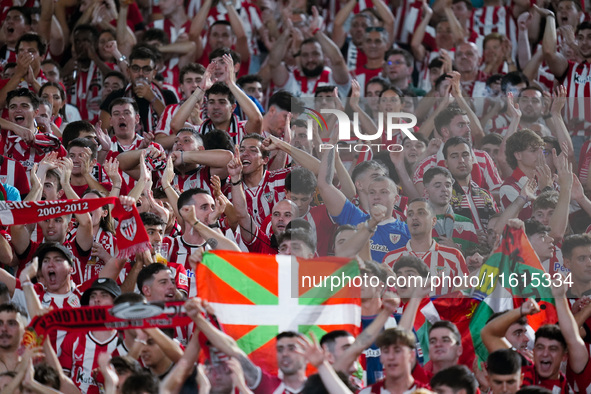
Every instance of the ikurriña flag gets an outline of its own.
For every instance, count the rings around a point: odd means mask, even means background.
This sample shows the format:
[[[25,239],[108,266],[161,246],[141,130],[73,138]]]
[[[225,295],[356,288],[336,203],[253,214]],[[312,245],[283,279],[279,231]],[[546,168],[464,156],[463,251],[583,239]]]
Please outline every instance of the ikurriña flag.
[[[296,331],[304,334],[313,331],[319,337],[332,330],[343,329],[358,335],[361,318],[359,279],[359,267],[356,261],[338,258],[301,259],[290,256],[279,256],[227,251],[206,252],[196,274],[198,295],[211,304],[215,311],[217,320],[227,334],[233,337],[254,363],[271,373],[276,373],[275,335],[283,331]]]

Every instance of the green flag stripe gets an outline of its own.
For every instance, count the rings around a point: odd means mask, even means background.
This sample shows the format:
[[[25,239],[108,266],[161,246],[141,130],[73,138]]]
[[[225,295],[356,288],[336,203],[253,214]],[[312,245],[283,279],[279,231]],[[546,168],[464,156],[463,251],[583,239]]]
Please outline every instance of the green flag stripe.
[[[305,293],[299,297],[299,305],[321,305],[343,288],[342,284],[331,291],[331,277],[337,277],[341,280],[344,278],[350,278],[353,284],[353,278],[359,275],[359,268],[356,261],[351,261],[337,270],[327,278],[326,282],[323,282],[321,286],[311,288]],[[320,278],[316,278],[317,282]]]
[[[213,254],[206,254],[202,262],[206,266],[223,281],[246,298],[255,304],[260,305],[278,305],[278,297],[263,287],[229,263],[220,257]]]
[[[310,332],[314,332],[315,335],[318,340],[328,332],[315,325],[299,325],[298,328],[298,332],[302,333],[306,335],[311,338],[310,336]]]
[[[240,338],[236,341],[238,345],[247,355],[258,349],[270,341],[274,339],[277,334],[279,329],[278,326],[264,326],[260,325],[262,326],[258,326]]]

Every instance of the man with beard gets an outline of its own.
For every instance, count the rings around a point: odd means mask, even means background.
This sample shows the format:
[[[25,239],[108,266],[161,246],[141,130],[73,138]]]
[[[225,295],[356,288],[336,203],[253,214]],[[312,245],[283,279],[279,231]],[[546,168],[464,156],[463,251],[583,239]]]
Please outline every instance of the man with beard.
[[[521,111],[520,128],[527,128],[535,131],[540,135],[550,135],[550,130],[546,127],[542,117],[544,114],[545,104],[542,90],[536,86],[529,86],[521,90],[518,97],[517,102]]]
[[[17,305],[10,303],[0,305],[0,373],[11,371],[16,371],[20,360],[18,351],[24,333],[24,329],[26,325],[25,319]]]
[[[272,80],[276,88],[283,89],[298,97],[313,97],[315,91],[318,86],[329,85],[336,85],[339,89],[340,95],[345,96],[350,87],[350,75],[344,58],[335,43],[321,31],[318,11],[313,7],[313,17],[310,23],[310,29],[313,37],[303,40],[296,55],[300,58],[299,66],[291,71],[282,60],[285,56],[288,48],[287,42],[291,33],[291,29],[285,29],[276,42],[269,55],[269,65],[271,69]],[[325,54],[329,60],[332,68],[325,67]]]

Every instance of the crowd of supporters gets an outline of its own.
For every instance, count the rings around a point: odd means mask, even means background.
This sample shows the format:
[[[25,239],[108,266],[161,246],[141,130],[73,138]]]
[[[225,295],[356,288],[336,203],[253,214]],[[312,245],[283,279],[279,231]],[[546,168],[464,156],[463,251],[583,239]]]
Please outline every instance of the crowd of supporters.
[[[0,394],[25,393],[364,393],[591,393],[591,94],[591,4],[576,0],[251,0],[8,0],[0,2],[0,205],[4,213],[19,206],[3,202],[72,200],[117,197],[124,207],[137,206],[152,248],[129,259],[120,257],[111,205],[26,224],[0,226]],[[216,310],[198,295],[196,274],[204,253],[213,250],[286,255],[307,259],[334,256],[358,260],[361,271],[380,285],[361,289],[362,334],[334,330],[318,339],[287,330],[275,338],[277,376],[256,365],[215,319]],[[387,285],[390,278],[475,277],[509,231],[524,231],[533,251],[526,263],[548,273],[558,323],[531,329],[528,318],[543,309],[534,298],[501,304],[477,335],[490,356],[479,361],[472,349],[464,349],[461,330],[450,320],[430,321],[427,349],[418,340],[415,321],[427,298],[449,297],[450,308],[461,308],[470,291],[446,281],[435,287]],[[34,354],[21,345],[29,320],[52,309],[182,300],[193,323],[189,327],[54,332]],[[338,131],[348,127],[355,132],[345,141]],[[322,121],[312,122],[310,113],[322,114]],[[317,373],[307,377],[307,365],[315,366]]]

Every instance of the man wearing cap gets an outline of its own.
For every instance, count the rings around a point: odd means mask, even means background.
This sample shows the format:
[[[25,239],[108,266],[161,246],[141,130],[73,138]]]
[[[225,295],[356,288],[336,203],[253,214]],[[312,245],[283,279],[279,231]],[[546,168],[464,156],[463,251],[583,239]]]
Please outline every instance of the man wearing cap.
[[[57,243],[45,243],[40,245],[35,256],[39,259],[37,266],[30,264],[22,271],[17,279],[5,270],[0,269],[0,281],[6,284],[12,297],[13,302],[26,309],[29,314],[31,305],[26,300],[25,291],[33,290],[32,295],[36,295],[39,299],[42,307],[51,309],[74,308],[80,306],[81,290],[74,283],[71,276],[73,269],[73,256],[64,245]],[[59,349],[66,334],[65,330],[49,334],[53,344]],[[37,276],[37,270],[42,274],[39,275],[41,283],[32,284],[31,279]]]
[[[92,376],[92,370],[98,367],[98,355],[105,352],[112,356],[125,355],[120,353],[123,348],[119,346],[119,336],[116,330],[109,331],[69,332],[66,336],[61,347],[61,353],[59,360],[65,372],[83,393],[94,394],[99,394],[99,387]],[[80,300],[82,306],[98,306],[113,305],[115,298],[121,294],[121,290],[115,281],[109,278],[98,278],[83,294]]]

